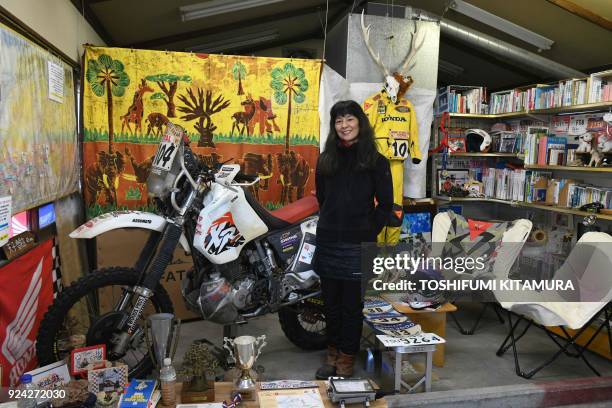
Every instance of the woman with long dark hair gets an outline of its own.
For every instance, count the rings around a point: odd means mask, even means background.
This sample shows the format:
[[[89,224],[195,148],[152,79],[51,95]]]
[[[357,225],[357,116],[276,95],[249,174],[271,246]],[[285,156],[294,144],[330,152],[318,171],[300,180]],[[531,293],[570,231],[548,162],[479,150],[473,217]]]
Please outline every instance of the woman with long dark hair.
[[[316,378],[325,379],[332,375],[351,376],[353,372],[354,360],[359,348],[362,326],[361,244],[365,242],[376,243],[376,236],[386,224],[390,216],[393,202],[392,180],[388,160],[377,152],[373,131],[365,114],[359,104],[354,101],[340,101],[331,108],[330,132],[317,164],[316,175],[316,193],[320,208],[320,214],[317,229],[317,243],[313,269],[321,276],[322,294],[325,310],[328,345],[327,361],[316,373]]]

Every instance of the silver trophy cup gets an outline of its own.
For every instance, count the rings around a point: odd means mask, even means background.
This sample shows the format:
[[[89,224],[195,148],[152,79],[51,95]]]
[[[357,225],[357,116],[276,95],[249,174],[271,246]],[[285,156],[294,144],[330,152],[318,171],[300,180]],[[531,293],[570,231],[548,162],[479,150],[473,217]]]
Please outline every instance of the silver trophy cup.
[[[230,355],[236,362],[236,367],[240,369],[241,373],[239,377],[234,383],[235,390],[239,392],[246,393],[255,389],[255,380],[250,376],[250,371],[258,357],[260,356],[262,348],[267,344],[265,334],[256,338],[252,336],[241,336],[234,339],[224,337],[224,348],[228,351]]]
[[[180,320],[176,319],[174,315],[169,313],[151,314],[145,323],[145,331],[147,346],[154,364],[160,369],[163,365],[164,358],[173,358],[176,350],[180,329]]]

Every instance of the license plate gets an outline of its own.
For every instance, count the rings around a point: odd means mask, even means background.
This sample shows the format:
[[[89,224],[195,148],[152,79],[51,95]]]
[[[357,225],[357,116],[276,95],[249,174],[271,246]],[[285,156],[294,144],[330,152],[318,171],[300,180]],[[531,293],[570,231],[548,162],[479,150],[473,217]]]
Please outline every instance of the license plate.
[[[161,170],[168,171],[171,169],[174,159],[179,148],[182,137],[182,133],[180,128],[173,126],[169,124],[164,135],[163,135],[156,154],[152,163],[152,167]]]
[[[431,345],[436,344],[445,343],[444,339],[432,333],[422,333],[420,334],[414,335],[407,337],[396,337],[385,335],[377,335],[377,338],[387,347],[415,346],[416,345]]]

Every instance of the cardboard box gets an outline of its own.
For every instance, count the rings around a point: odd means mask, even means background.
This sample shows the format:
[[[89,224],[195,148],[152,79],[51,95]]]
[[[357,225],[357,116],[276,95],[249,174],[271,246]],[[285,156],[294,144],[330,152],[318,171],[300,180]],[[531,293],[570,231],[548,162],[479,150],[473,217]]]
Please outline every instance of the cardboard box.
[[[98,268],[114,266],[121,266],[132,267],[135,263],[146,242],[148,235],[147,231],[136,229],[120,229],[108,232],[96,238]],[[177,246],[172,262],[167,268],[162,278],[161,282],[168,293],[173,303],[175,316],[182,320],[201,318],[186,308],[181,293],[181,281],[186,278],[187,271],[193,266],[191,255],[186,255],[182,247]],[[114,299],[109,296],[102,298],[109,299]]]

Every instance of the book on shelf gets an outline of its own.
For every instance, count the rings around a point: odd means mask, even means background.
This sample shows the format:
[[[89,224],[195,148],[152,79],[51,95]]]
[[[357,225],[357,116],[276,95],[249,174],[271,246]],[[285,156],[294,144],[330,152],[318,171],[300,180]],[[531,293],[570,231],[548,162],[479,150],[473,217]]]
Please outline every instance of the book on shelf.
[[[565,137],[547,136],[546,139],[546,148],[545,155],[546,159],[544,164],[555,165],[564,165],[565,154],[567,147],[567,140]]]
[[[478,114],[485,113],[483,106],[486,102],[486,88],[477,86],[450,85],[438,89],[438,94],[436,100],[436,114],[447,112],[455,113]]]
[[[612,101],[612,69],[591,74],[588,80],[588,103],[596,103]]]

